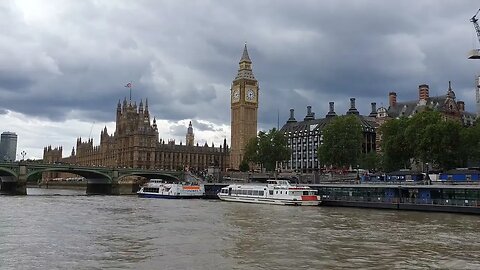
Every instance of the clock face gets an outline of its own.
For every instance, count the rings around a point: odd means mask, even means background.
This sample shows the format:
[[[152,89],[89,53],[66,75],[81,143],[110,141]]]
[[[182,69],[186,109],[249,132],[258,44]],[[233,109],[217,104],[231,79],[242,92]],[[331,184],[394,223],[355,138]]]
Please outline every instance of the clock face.
[[[239,90],[234,90],[232,94],[232,101],[234,102],[238,102],[240,98],[240,95]]]
[[[249,89],[246,94],[246,100],[250,101],[254,101],[255,99],[255,92],[251,89]]]

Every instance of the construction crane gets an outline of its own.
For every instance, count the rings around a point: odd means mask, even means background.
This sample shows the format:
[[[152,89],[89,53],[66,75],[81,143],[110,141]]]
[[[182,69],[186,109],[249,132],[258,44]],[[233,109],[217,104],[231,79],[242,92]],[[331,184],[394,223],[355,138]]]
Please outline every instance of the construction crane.
[[[476,13],[470,20],[474,25],[474,27],[480,44],[480,27],[478,23],[478,19],[475,17],[479,14],[480,10],[480,8]],[[470,52],[469,57],[469,59],[480,59],[480,49],[474,49]]]

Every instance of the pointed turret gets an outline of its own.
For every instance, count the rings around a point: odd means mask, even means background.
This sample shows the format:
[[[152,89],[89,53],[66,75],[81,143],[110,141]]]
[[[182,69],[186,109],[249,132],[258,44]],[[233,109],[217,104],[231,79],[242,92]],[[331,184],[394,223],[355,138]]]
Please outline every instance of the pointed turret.
[[[249,57],[247,47],[247,43],[245,43],[244,50],[242,56],[240,60],[240,63],[244,62],[248,62],[251,63],[251,61]]]
[[[451,81],[449,81],[448,92],[447,91],[447,96],[453,99],[455,99],[455,94],[451,87]]]
[[[152,126],[155,131],[159,131],[158,130],[156,122],[156,118],[154,117]]]
[[[141,100],[139,106],[139,113],[143,113],[143,109],[144,111],[143,106],[143,100]]]
[[[239,63],[239,67],[237,75],[234,81],[242,79],[245,79],[256,80],[252,70],[252,62],[249,57],[246,42],[245,45],[243,53]]]

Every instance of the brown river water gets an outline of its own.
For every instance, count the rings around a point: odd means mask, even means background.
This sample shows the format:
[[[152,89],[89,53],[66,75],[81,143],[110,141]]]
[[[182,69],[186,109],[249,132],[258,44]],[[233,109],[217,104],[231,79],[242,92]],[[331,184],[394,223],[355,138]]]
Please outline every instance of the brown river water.
[[[347,269],[480,269],[480,216],[456,214],[325,207],[296,207],[248,204],[199,199],[185,200],[144,199],[133,196],[85,196],[84,191],[64,190],[51,190],[28,188],[28,196],[0,196],[0,269]]]

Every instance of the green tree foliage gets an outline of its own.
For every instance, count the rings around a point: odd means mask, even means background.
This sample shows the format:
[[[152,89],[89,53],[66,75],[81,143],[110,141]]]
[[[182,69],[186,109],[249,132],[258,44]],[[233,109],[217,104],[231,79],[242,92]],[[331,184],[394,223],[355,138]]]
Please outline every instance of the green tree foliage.
[[[253,138],[247,143],[244,158],[245,161],[259,164],[264,167],[269,171],[274,170],[277,162],[284,161],[288,159],[290,155],[290,151],[287,146],[287,141],[283,133],[282,133],[274,128],[267,132],[260,131],[257,137]]]
[[[411,159],[419,163],[428,163],[436,165],[443,169],[449,169],[459,166],[464,162],[462,156],[462,151],[469,151],[462,146],[462,141],[473,136],[464,130],[459,122],[443,118],[439,112],[428,110],[415,114],[411,119],[403,118],[391,120],[384,124],[380,129],[382,137],[383,163],[386,171],[390,171],[409,167]]]
[[[461,162],[461,166],[467,166],[468,164],[475,163],[478,167],[478,162],[480,159],[480,123],[473,126],[461,129],[460,134],[460,147],[459,154]]]
[[[447,119],[445,120],[439,112],[435,111],[424,111],[415,115],[409,120],[409,124],[405,131],[406,138],[410,143],[413,150],[412,157],[416,162],[436,164],[443,169],[447,169],[459,166],[460,132],[461,127],[460,123]]]
[[[366,169],[370,171],[375,171],[379,169],[380,169],[380,157],[376,152],[372,151],[371,152],[364,154],[361,155],[360,159],[359,164],[361,168]]]
[[[243,172],[245,172],[249,171],[250,168],[248,163],[245,159],[243,160],[242,161],[239,166],[239,170]]]
[[[353,116],[339,116],[329,122],[322,131],[323,139],[323,143],[319,148],[318,154],[321,164],[326,165],[332,165],[336,167],[347,167],[358,163],[361,153],[363,139],[361,123],[357,117]]]
[[[383,153],[382,160],[382,164],[385,171],[393,171],[402,168],[408,168],[412,154],[412,150],[411,145],[408,141],[405,134],[405,130],[408,126],[409,122],[407,118],[401,118],[397,119],[391,120],[382,125],[377,136],[382,136],[382,143],[381,145]]]

